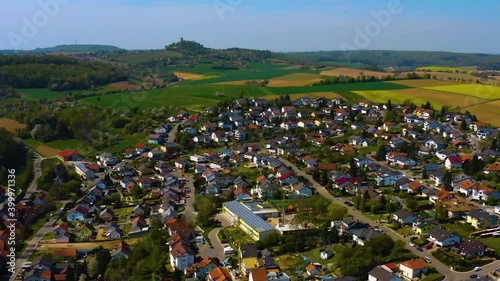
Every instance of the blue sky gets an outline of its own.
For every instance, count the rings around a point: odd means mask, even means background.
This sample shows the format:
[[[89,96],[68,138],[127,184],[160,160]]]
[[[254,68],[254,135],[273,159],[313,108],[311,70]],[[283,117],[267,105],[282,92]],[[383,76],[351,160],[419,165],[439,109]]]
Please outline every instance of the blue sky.
[[[0,12],[0,49],[31,49],[62,44],[108,44],[129,49],[157,49],[183,38],[200,42],[206,46],[216,48],[242,47],[280,51],[305,51],[355,49],[428,50],[489,53],[500,53],[499,19],[500,1],[424,0],[302,0],[103,0],[2,0],[2,8]]]

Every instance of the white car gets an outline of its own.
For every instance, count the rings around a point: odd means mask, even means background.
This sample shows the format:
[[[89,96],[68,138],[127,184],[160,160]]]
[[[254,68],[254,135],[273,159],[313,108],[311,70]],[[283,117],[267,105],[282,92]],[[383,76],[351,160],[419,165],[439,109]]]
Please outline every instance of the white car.
[[[481,271],[482,269],[482,267],[478,266],[477,265],[474,269],[474,271]]]
[[[414,247],[415,247],[415,244],[411,242],[410,241],[409,246]]]

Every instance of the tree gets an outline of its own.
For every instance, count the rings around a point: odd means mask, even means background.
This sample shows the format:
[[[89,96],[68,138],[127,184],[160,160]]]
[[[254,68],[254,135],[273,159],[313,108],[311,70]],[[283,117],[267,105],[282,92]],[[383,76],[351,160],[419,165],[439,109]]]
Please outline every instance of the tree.
[[[387,152],[387,147],[386,149],[385,145],[381,145],[377,152],[376,156],[376,160],[378,161],[382,161],[385,160]]]
[[[326,186],[328,183],[329,178],[328,177],[327,172],[326,170],[322,170],[321,173],[321,180],[320,184],[323,186]]]
[[[414,196],[409,196],[405,203],[406,207],[407,208],[412,212],[416,211],[418,208],[418,201],[416,200]]]
[[[143,192],[142,188],[137,185],[134,185],[130,191],[130,195],[136,200],[138,200],[143,197]]]
[[[357,177],[358,175],[358,168],[355,161],[354,162],[354,157],[352,160],[351,158],[349,172],[352,177]]]
[[[461,125],[461,129],[462,131],[466,131],[467,129],[467,123],[464,121],[466,120],[462,120]]]
[[[88,274],[92,277],[96,277],[99,275],[100,271],[100,269],[99,262],[95,256],[90,256],[87,261],[87,270]]]
[[[422,178],[424,179],[428,179],[429,177],[427,172],[426,169],[422,169]]]
[[[446,171],[443,177],[443,182],[442,182],[444,190],[452,190],[451,184],[452,180],[452,175],[450,171]]]
[[[340,242],[339,241],[339,237],[337,229],[334,226],[333,228],[326,224],[326,225],[323,226],[321,234],[321,237],[323,241],[326,245],[329,245]]]
[[[339,221],[343,219],[346,215],[348,211],[347,208],[341,205],[336,203],[333,203],[328,206],[328,210],[327,217],[328,215],[328,220],[337,221]]]

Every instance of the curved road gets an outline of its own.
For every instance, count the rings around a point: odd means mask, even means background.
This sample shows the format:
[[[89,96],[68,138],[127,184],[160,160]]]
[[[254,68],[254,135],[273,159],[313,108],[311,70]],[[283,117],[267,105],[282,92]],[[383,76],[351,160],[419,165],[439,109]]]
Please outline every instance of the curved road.
[[[407,249],[415,255],[423,258],[426,256],[430,258],[434,267],[441,273],[446,276],[446,279],[455,281],[464,280],[470,280],[469,277],[473,272],[459,272],[453,271],[447,266],[432,256],[429,251],[420,252],[414,247],[409,246],[410,237],[403,238],[393,230],[383,225],[380,226],[394,241],[401,240],[405,243]],[[281,158],[279,160],[286,165],[292,168],[295,173],[306,178],[313,186],[319,194],[333,202],[343,205],[345,199],[341,197],[334,197],[322,186],[313,180],[312,176],[307,174],[298,168],[297,166],[285,159]],[[355,218],[368,223],[371,225],[379,225],[378,222],[366,216],[361,212],[352,208],[348,208],[348,213]],[[483,266],[483,270],[477,275],[482,275],[495,270],[500,266],[500,261],[498,260],[488,265]]]

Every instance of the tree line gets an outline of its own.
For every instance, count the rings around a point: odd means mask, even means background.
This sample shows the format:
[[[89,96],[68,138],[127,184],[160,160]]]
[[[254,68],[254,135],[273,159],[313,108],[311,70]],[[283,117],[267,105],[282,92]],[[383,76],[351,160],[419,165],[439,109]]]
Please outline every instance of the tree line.
[[[0,59],[0,81],[15,88],[48,88],[54,91],[77,90],[83,90],[92,89],[98,86],[114,82],[127,80],[129,75],[125,69],[109,63],[99,62],[95,61],[91,62],[80,61],[72,58],[59,56],[2,56]]]

